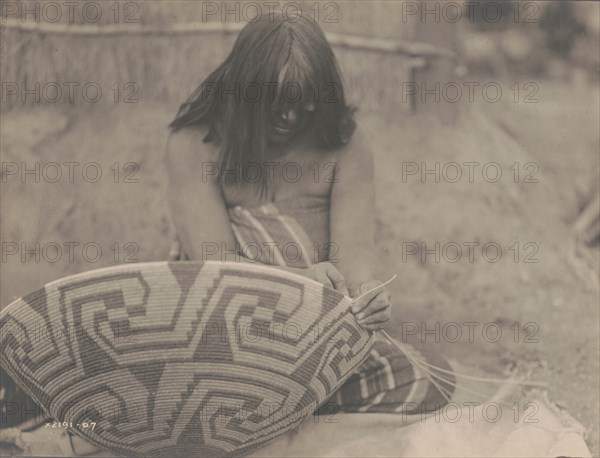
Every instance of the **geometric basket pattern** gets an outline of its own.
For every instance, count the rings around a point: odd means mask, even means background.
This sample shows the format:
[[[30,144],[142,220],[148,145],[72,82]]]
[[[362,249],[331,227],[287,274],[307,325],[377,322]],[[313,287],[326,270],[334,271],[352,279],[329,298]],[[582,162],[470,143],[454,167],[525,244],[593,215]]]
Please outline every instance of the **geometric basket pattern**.
[[[274,268],[253,264],[210,262],[161,262],[120,265],[63,278],[7,306],[0,315],[1,365],[53,420],[71,423],[69,430],[90,442],[115,454],[133,456],[224,456],[250,453],[297,426],[342,385],[367,355],[373,342],[370,334],[358,326],[349,310],[350,299],[312,280]]]

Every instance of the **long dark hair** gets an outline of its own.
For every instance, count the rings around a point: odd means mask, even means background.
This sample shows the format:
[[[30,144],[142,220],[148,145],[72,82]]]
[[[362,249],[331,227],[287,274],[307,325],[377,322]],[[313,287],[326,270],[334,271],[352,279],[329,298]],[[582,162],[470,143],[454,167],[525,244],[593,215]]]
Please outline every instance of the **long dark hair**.
[[[187,126],[204,125],[210,128],[204,142],[217,142],[220,149],[220,160],[226,168],[251,162],[262,164],[270,159],[267,155],[269,124],[274,110],[281,109],[292,102],[298,107],[311,107],[317,145],[324,149],[332,149],[349,141],[355,128],[353,116],[354,110],[346,104],[342,81],[335,56],[323,32],[307,10],[300,10],[299,14],[289,17],[279,12],[264,13],[254,22],[248,23],[239,34],[231,52],[224,62],[212,72],[181,106],[176,117],[169,127],[176,131]]]

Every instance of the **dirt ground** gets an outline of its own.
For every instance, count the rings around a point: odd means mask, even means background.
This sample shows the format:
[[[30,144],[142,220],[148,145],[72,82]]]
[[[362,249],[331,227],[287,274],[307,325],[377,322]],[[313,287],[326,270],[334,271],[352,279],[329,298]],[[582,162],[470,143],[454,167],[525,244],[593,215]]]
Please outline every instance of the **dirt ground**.
[[[391,286],[395,301],[395,321],[390,330],[401,338],[422,340],[463,363],[499,375],[511,370],[548,383],[549,398],[588,428],[587,441],[594,455],[599,453],[599,319],[598,248],[579,247],[570,228],[583,195],[599,177],[599,88],[541,81],[537,104],[516,103],[507,99],[495,104],[481,102],[464,106],[456,126],[445,126],[425,116],[397,117],[388,113],[361,113],[359,121],[371,137],[376,158],[378,230],[377,237],[382,276],[399,274]],[[3,252],[0,301],[3,307],[15,298],[59,277],[128,260],[149,261],[165,259],[173,236],[165,200],[165,176],[162,160],[168,123],[176,107],[142,103],[60,110],[44,107],[2,113],[2,162],[33,167],[33,162],[77,162],[71,183],[64,165],[62,178],[53,184],[57,171],[48,166],[38,184],[33,176],[3,175],[1,203]],[[41,242],[39,263],[31,255],[22,263],[20,253],[9,255],[9,249],[35,248],[35,242]],[[434,175],[401,175],[415,167],[433,169],[436,162],[444,173],[436,183]],[[82,168],[95,161],[103,175],[92,184],[98,167],[87,167],[87,180],[82,177]],[[471,183],[466,175],[468,162],[478,162]],[[449,163],[459,163],[464,176],[458,180]],[[97,243],[103,254],[96,255],[95,245],[85,254],[82,246]],[[65,243],[77,242],[70,260]],[[481,174],[484,164],[496,163],[485,177]],[[423,333],[438,323],[440,332]],[[439,260],[435,260],[435,243],[440,243]],[[498,166],[503,175],[493,183]],[[138,165],[139,170],[126,166],[130,161]],[[463,335],[456,338],[457,323]],[[456,245],[463,249],[458,260]],[[427,329],[414,330],[426,322]],[[500,258],[494,248],[502,247]]]

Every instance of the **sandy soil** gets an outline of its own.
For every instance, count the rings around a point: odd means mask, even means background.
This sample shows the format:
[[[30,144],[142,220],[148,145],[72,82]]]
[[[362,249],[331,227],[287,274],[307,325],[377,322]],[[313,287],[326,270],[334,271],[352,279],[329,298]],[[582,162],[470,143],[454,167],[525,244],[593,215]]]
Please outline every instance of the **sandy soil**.
[[[598,89],[542,82],[537,104],[483,103],[464,106],[457,126],[444,126],[425,116],[395,118],[392,114],[361,114],[360,121],[370,134],[377,160],[378,238],[382,275],[399,274],[391,287],[395,300],[395,321],[391,330],[402,339],[408,339],[414,325],[441,326],[438,335],[418,332],[411,336],[467,364],[497,374],[512,370],[549,383],[549,397],[589,428],[587,441],[593,453],[598,454],[599,389],[598,250],[579,247],[570,228],[583,192],[598,176]],[[167,123],[175,108],[144,103],[61,111],[36,106],[35,110],[4,112],[2,118],[2,161],[19,164],[77,161],[72,184],[63,165],[63,178],[54,183],[28,175],[25,183],[16,175],[4,175],[1,200],[3,253],[0,302],[3,306],[49,281],[73,273],[131,260],[165,260],[173,234],[165,201],[165,179],[162,161]],[[463,178],[452,184],[456,172],[448,168],[437,184],[434,176],[402,175],[403,168],[424,162],[430,169],[436,164],[479,162],[471,184],[462,165]],[[23,242],[31,249],[40,241],[40,260],[7,254],[8,244]],[[103,175],[95,184],[81,177],[83,166],[92,162],[99,163]],[[497,162],[503,175],[495,184],[492,168],[484,179],[481,167]],[[409,255],[415,245],[433,251],[439,242],[440,261],[436,262],[434,253]],[[483,253],[482,246],[488,243],[500,245],[503,255],[494,263],[494,248]],[[98,262],[93,247],[85,255],[80,248],[93,241],[103,250]],[[126,181],[128,161],[136,163],[140,169]],[[463,334],[457,340],[449,323],[457,323]],[[522,182],[538,166],[535,183]],[[69,260],[67,242],[79,242]],[[464,323],[476,323],[472,340]],[[456,243],[462,248],[462,257],[454,263]],[[465,243],[474,243],[472,263]],[[56,246],[44,244],[60,244],[62,252],[56,263]],[[56,171],[47,167],[45,176],[54,179]],[[516,183],[514,177],[514,162],[521,172]],[[88,167],[89,179],[97,169]],[[496,341],[497,325],[503,333]],[[115,162],[120,172],[115,181]]]

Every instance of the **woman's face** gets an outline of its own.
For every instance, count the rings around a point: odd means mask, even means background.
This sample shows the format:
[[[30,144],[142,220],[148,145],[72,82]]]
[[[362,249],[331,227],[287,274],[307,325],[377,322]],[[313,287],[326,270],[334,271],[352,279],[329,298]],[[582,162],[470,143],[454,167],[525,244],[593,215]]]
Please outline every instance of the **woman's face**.
[[[312,119],[314,111],[314,105],[308,105],[303,107],[299,105],[288,105],[286,107],[274,110],[271,118],[268,139],[270,143],[277,144],[281,144],[286,143],[306,128]]]

